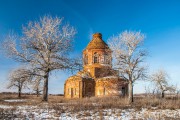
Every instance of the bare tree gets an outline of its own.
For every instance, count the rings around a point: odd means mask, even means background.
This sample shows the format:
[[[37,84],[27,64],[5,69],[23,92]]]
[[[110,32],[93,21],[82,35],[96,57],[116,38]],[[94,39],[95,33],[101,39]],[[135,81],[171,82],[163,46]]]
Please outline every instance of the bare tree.
[[[14,71],[10,72],[9,77],[9,83],[7,87],[7,88],[11,88],[14,87],[18,89],[18,95],[19,99],[21,97],[21,93],[23,88],[27,88],[28,82],[32,79],[31,72],[30,70],[23,68],[20,68],[16,69]]]
[[[150,80],[151,78],[151,80],[154,84],[158,91],[159,90],[161,93],[161,98],[164,98],[165,94],[166,91],[170,91],[171,92],[175,91],[175,89],[173,85],[169,85],[168,80],[169,82],[170,77],[169,79],[169,76],[165,70],[161,69],[162,70],[159,70],[151,75]]]
[[[74,59],[73,59],[71,63],[73,64],[69,66],[73,67],[71,68],[72,72],[71,70],[72,73],[75,72],[82,70],[83,66],[83,64],[82,57],[80,56],[78,56]]]
[[[43,89],[42,83],[43,79],[42,81],[43,77],[39,76],[37,76],[32,79],[35,79],[31,81],[33,90],[33,92],[34,90],[37,96],[38,98],[40,94],[43,90],[42,87]]]
[[[147,67],[143,66],[142,64],[144,61],[144,59],[147,55],[147,51],[142,47],[143,45],[144,35],[140,32],[138,32],[126,31],[122,33],[117,35],[118,36],[112,36],[108,41],[110,47],[113,52],[114,61],[114,68],[120,71],[119,72],[120,77],[121,77],[129,82],[128,87],[128,93],[129,103],[132,103],[133,101],[133,83],[137,80],[138,80],[142,79],[146,77],[146,73]]]
[[[62,23],[63,19],[62,18],[47,16],[42,17],[39,21],[31,22],[25,27],[24,26],[22,32],[23,36],[10,35],[5,39],[2,46],[7,56],[15,60],[16,61],[30,65],[32,67],[33,71],[37,71],[39,72],[34,72],[34,75],[43,77],[44,82],[43,93],[43,101],[48,101],[48,84],[50,72],[57,69],[62,70],[70,68],[73,68],[69,66],[72,65],[71,59],[69,58],[68,54],[72,49],[72,41],[74,36],[76,32],[76,30],[68,24],[64,24]],[[42,74],[37,74],[40,73]]]

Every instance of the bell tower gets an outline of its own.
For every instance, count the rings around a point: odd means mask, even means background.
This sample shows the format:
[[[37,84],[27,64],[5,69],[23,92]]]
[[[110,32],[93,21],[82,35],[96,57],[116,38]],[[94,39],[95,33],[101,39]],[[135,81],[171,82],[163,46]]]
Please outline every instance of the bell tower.
[[[102,34],[100,33],[96,33],[94,34],[92,39],[85,49],[84,48],[83,55],[83,66],[85,71],[89,72],[92,77],[95,78],[106,76],[107,76],[108,72],[112,69],[112,52],[108,46],[102,39]]]

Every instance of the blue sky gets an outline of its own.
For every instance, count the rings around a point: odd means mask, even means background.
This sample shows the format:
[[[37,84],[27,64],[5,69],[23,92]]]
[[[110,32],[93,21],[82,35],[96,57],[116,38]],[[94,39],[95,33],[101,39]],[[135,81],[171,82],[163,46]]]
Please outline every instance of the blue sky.
[[[64,17],[64,21],[69,23],[76,28],[78,32],[75,37],[74,52],[76,54],[81,54],[82,51],[86,46],[90,40],[90,34],[97,32],[102,32],[104,41],[107,41],[108,38],[114,34],[120,33],[125,30],[140,31],[146,35],[145,46],[148,50],[150,55],[147,59],[150,71],[151,72],[160,68],[164,68],[169,74],[171,78],[170,83],[180,85],[179,74],[180,62],[180,6],[180,0],[0,0],[0,38],[3,38],[11,29],[20,34],[21,34],[22,25],[26,25],[30,21],[38,20],[40,16],[49,14],[55,16]],[[0,91],[9,91],[4,87],[7,83],[7,74],[12,68],[16,68],[18,64],[0,55]],[[72,75],[64,72],[57,72],[51,77],[50,84],[50,93],[63,93],[63,88],[64,82],[68,76]],[[135,93],[139,93],[144,92],[144,86],[148,84],[144,82],[137,82],[134,89]]]

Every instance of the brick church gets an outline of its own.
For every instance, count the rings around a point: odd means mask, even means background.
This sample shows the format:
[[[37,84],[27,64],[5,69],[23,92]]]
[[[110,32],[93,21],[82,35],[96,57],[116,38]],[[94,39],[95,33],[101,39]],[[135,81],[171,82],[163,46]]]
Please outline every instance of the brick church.
[[[83,70],[82,70],[75,75],[70,77],[65,81],[64,88],[64,94],[65,98],[79,98],[97,96],[124,96],[127,94],[128,90],[128,83],[124,80],[118,77],[118,73],[117,71],[112,69],[112,52],[108,46],[102,39],[102,34],[100,33],[94,33],[93,38],[87,46],[83,51]]]

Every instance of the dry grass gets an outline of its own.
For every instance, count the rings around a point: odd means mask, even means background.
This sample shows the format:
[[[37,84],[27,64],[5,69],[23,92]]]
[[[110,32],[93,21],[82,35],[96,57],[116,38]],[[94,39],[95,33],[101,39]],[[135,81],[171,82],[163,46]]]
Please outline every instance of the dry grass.
[[[59,96],[49,95],[49,99],[48,103],[49,107],[54,109],[58,111],[58,110],[62,112],[68,109],[68,111],[76,112],[78,111],[91,110],[110,109],[117,108],[121,109],[132,108],[138,109],[145,108],[149,108],[156,107],[162,109],[180,109],[180,99],[174,99],[169,98],[161,99],[154,97],[140,97],[134,98],[134,103],[130,105],[128,105],[127,100],[128,102],[127,98],[115,97],[103,97],[99,98],[95,97],[79,99],[66,99],[62,96]],[[21,99],[25,99],[27,101],[17,102],[7,102],[3,100],[14,99],[18,99],[20,98],[17,98],[17,95],[11,94],[0,94],[0,104],[7,105],[15,106],[22,105],[37,105],[41,106],[42,103],[45,103],[41,101],[41,97],[37,97],[36,95],[22,95],[22,97]],[[63,105],[63,110],[62,108]]]
[[[99,112],[100,111],[104,109],[125,109],[132,108],[138,110],[142,109],[143,108],[154,109],[152,108],[163,109],[180,109],[180,99],[162,99],[151,97],[145,97],[139,98],[139,97],[134,99],[134,103],[130,105],[128,105],[127,98],[113,97],[107,97],[99,98],[95,97],[79,99],[65,99],[62,97],[58,98],[52,97],[49,105],[51,105],[53,109],[58,110],[56,111],[60,110],[62,112],[68,111],[69,112],[75,113],[75,112],[91,110]],[[58,101],[60,102],[55,102]],[[62,107],[63,105],[63,109]]]
[[[142,98],[135,98],[135,102],[131,105],[134,106],[136,108],[149,108],[156,107],[160,109],[180,109],[180,99],[168,98],[160,99],[162,98],[150,97],[144,97]]]

